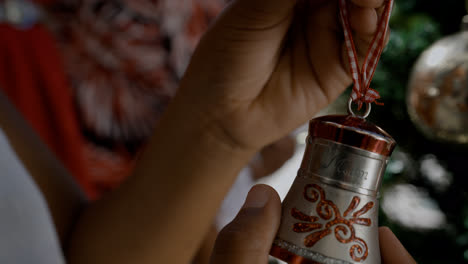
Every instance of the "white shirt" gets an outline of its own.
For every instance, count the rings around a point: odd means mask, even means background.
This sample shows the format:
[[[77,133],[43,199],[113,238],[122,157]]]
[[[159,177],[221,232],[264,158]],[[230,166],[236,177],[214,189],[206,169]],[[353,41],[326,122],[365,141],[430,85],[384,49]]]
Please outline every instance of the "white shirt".
[[[30,175],[16,155],[3,131],[0,129],[0,263],[9,264],[61,264],[66,263],[64,259],[46,202],[39,189]]]

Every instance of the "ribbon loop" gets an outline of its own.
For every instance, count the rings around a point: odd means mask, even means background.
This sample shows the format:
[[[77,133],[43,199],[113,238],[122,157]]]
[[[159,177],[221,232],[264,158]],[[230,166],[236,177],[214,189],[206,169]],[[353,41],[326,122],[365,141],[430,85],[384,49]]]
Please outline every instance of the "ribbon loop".
[[[340,14],[340,18],[343,28],[346,48],[350,66],[351,73],[354,85],[351,96],[351,100],[358,103],[359,108],[361,108],[363,104],[373,103],[381,97],[378,92],[370,87],[371,82],[376,70],[377,66],[385,45],[385,39],[389,26],[390,16],[393,6],[393,0],[386,0],[383,13],[378,26],[377,31],[371,42],[361,69],[359,63],[355,45],[353,40],[351,27],[349,20],[349,8],[346,0],[339,0]]]

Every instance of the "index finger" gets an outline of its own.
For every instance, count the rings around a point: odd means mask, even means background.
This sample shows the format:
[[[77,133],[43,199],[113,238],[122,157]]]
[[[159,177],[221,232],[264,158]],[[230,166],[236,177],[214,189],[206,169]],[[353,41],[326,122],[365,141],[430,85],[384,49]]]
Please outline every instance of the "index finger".
[[[361,7],[372,8],[377,8],[381,7],[384,4],[385,0],[352,0],[352,3],[356,5]]]
[[[379,227],[379,241],[382,259],[382,264],[416,264],[416,262],[393,233],[388,227]]]

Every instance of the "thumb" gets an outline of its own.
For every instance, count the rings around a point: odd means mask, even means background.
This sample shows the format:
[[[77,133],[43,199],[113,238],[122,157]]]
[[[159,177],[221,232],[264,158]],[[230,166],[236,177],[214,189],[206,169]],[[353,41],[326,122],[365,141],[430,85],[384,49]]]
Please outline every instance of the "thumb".
[[[211,260],[211,264],[242,264],[253,263],[266,264],[268,261],[268,255],[280,222],[281,212],[281,203],[277,193],[270,187],[266,185],[257,185],[251,189],[244,205],[234,220],[221,231],[216,242]]]
[[[379,229],[380,251],[381,249],[382,263],[385,264],[416,264],[416,262],[404,247],[398,239],[388,227],[380,227]]]

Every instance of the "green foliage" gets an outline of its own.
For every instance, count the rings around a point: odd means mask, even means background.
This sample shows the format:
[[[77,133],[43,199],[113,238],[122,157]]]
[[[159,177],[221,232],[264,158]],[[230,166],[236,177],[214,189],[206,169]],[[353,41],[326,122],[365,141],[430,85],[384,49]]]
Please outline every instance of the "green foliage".
[[[441,37],[440,26],[429,15],[422,13],[405,13],[411,0],[405,3],[405,8],[400,8],[397,4],[391,22],[391,36],[387,47],[382,57],[378,70],[375,75],[373,85],[378,88],[384,100],[392,102],[400,102],[404,103],[406,94],[406,88],[411,68],[415,61],[424,49],[425,49],[435,41]]]

